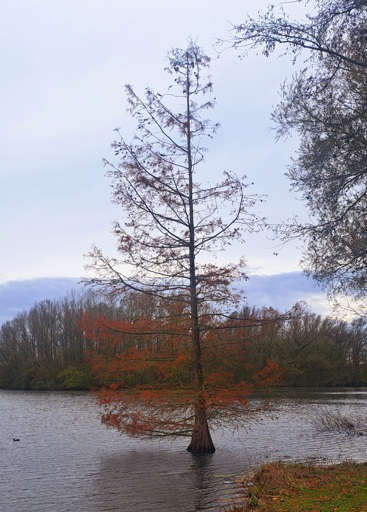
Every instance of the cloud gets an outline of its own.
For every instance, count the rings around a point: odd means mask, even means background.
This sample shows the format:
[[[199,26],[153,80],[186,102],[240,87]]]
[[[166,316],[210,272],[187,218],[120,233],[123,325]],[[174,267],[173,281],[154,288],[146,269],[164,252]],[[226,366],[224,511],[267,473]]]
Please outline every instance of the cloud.
[[[78,288],[79,279],[66,277],[58,278],[41,278],[29,280],[10,281],[0,284],[0,324],[13,318],[23,311],[27,311],[36,303],[48,299],[52,300],[61,298],[65,296],[73,289]]]
[[[299,272],[292,272],[273,275],[251,275],[249,281],[245,283],[243,288],[248,306],[265,307],[272,307],[281,311],[289,310],[296,302],[303,301],[307,302],[311,311],[324,315],[330,314],[330,309],[326,300],[325,293],[312,281]],[[81,288],[78,278],[62,277],[48,277],[29,280],[9,281],[0,285],[0,324],[13,318],[20,313],[29,310],[35,303],[48,299],[52,300],[65,297],[70,290]]]
[[[249,306],[264,307],[272,307],[281,311],[289,310],[295,303],[302,301],[306,302],[311,311],[324,315],[330,314],[331,309],[327,301],[325,292],[313,281],[300,272],[290,272],[272,275],[250,275],[249,280],[244,286],[244,295]]]

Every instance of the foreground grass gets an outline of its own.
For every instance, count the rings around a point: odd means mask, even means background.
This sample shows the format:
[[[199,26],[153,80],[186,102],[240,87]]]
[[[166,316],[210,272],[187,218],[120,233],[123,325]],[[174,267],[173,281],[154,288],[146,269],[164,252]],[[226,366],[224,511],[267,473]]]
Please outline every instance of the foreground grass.
[[[301,512],[367,512],[367,464],[346,463],[330,466],[320,466],[308,464],[294,464],[272,463],[263,466],[243,484],[248,487],[248,496],[243,506],[233,508],[230,512],[245,512],[250,511],[263,512],[278,511]]]

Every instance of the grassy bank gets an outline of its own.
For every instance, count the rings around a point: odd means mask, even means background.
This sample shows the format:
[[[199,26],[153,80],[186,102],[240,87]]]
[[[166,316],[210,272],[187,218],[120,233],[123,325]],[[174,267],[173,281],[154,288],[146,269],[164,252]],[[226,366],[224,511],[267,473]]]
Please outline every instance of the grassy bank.
[[[330,466],[320,466],[309,464],[294,464],[272,463],[263,466],[253,475],[247,477],[244,482],[248,494],[244,506],[232,508],[231,512],[244,512],[248,511],[265,512],[275,511],[304,512],[367,512],[367,464],[347,463]]]

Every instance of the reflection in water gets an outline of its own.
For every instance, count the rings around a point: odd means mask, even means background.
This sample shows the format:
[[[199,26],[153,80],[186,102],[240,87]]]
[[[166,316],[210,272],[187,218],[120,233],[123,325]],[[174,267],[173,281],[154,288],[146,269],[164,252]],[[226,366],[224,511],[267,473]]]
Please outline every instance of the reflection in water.
[[[341,411],[355,411],[357,415],[366,414],[367,395],[365,389],[355,393],[323,391],[281,392],[274,400],[271,413],[260,416],[245,429],[234,432],[223,430],[214,434],[217,451],[213,454],[192,455],[186,451],[187,440],[157,442],[127,439],[100,424],[93,397],[85,393],[45,393],[0,391],[0,510],[6,512],[116,512],[192,512],[209,510],[220,511],[224,506],[233,503],[241,491],[235,480],[236,476],[252,469],[265,461],[276,460],[303,460],[311,458],[317,461],[337,461],[348,458],[367,461],[363,438],[315,432],[311,419],[322,410],[337,408]],[[19,442],[13,442],[13,438],[20,438]]]
[[[210,465],[214,466],[213,461],[215,458],[215,454],[204,454],[196,455],[189,454],[191,461],[189,472],[191,476],[192,483],[192,487],[196,490],[195,495],[195,500],[193,510],[205,510],[208,506],[208,501],[205,496],[213,485],[213,474],[215,473]],[[206,490],[206,493],[201,492]]]
[[[185,451],[151,451],[151,446],[149,450],[139,451],[134,450],[118,456],[114,455],[102,459],[98,474],[95,479],[96,491],[92,511],[115,511],[120,510],[143,511],[192,511],[213,510],[214,505],[226,497],[228,483],[223,474],[219,478],[214,477],[220,468],[220,459],[213,454],[203,454],[196,457]],[[227,497],[227,503],[232,502],[241,488],[236,486],[235,481],[230,479],[230,493]]]
[[[207,480],[208,476],[203,474],[199,476],[198,468],[192,472],[191,464],[183,464],[183,457],[188,462],[189,454],[183,453],[170,453],[158,451],[131,451],[125,454],[103,458],[96,482],[98,494],[94,510],[137,510],[156,511],[165,509],[169,503],[171,510],[179,511],[194,510],[203,510],[205,499],[200,491],[206,488],[201,481],[197,487],[197,479]],[[202,508],[197,508],[196,499],[200,500]]]

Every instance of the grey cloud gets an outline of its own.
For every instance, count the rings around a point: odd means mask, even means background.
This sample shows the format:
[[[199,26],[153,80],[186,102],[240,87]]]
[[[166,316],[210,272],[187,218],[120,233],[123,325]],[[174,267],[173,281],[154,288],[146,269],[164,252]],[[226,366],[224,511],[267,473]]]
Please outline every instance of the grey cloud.
[[[249,280],[244,286],[244,293],[248,305],[260,307],[273,307],[282,311],[288,310],[297,302],[304,301],[309,305],[310,309],[317,313],[323,314],[327,314],[328,310],[325,293],[313,280],[308,278],[301,272],[286,273],[271,275],[250,275]]]
[[[23,311],[27,311],[37,302],[48,299],[58,299],[65,296],[70,291],[78,287],[79,279],[66,277],[54,278],[41,278],[29,280],[10,281],[0,284],[0,324],[15,317],[15,316]]]
[[[249,306],[264,307],[272,307],[281,311],[289,309],[298,301],[306,301],[313,312],[327,315],[328,311],[325,294],[313,281],[307,278],[301,272],[292,272],[273,275],[251,275],[249,281],[244,284],[243,289],[246,300]],[[29,310],[35,303],[48,299],[57,299],[66,296],[68,292],[81,286],[78,278],[70,278],[66,277],[54,278],[49,277],[29,280],[11,281],[0,284],[0,324],[15,317],[20,312]]]

